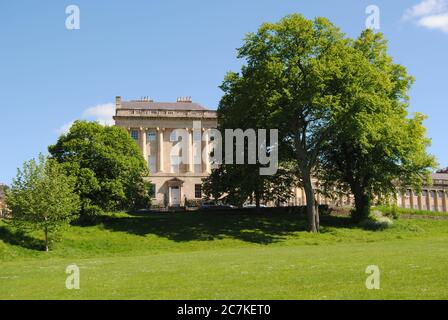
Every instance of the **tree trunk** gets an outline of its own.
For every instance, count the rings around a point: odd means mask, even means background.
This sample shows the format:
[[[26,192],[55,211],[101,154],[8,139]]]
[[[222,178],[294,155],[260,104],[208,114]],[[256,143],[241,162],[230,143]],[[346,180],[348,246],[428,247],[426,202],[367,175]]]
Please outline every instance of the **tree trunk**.
[[[260,208],[260,195],[258,191],[258,189],[255,193],[255,200],[256,208]]]
[[[318,232],[318,228],[316,222],[318,221],[315,205],[315,201],[314,192],[311,180],[311,176],[308,174],[304,174],[303,181],[303,185],[306,197],[307,207],[308,230],[309,232],[316,233]]]
[[[45,227],[45,232],[44,230],[45,236],[45,251],[47,252],[49,251],[48,240],[48,229],[46,225]]]
[[[370,195],[367,194],[364,189],[360,186],[356,186],[352,192],[354,196],[355,200],[355,213],[353,217],[358,222],[368,217],[370,213],[371,201]]]

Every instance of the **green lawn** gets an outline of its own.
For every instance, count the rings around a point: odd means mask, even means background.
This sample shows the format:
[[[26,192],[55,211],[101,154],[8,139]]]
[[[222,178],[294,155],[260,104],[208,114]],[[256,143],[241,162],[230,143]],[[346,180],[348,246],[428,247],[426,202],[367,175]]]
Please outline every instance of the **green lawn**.
[[[55,245],[52,252],[47,253],[36,250],[42,245],[37,238],[16,234],[0,220],[0,299],[237,299],[448,299],[448,220],[418,219],[402,219],[386,230],[370,231],[354,227],[346,217],[323,217],[322,234],[315,235],[304,232],[305,222],[299,215],[286,214],[268,215],[217,213],[173,213],[168,214],[134,215],[120,214],[107,218],[99,225],[88,227],[72,227],[64,235],[63,240]],[[381,290],[368,290],[365,286],[365,270],[368,265],[378,265],[381,272]],[[67,290],[65,268],[74,262],[81,269],[81,290]]]

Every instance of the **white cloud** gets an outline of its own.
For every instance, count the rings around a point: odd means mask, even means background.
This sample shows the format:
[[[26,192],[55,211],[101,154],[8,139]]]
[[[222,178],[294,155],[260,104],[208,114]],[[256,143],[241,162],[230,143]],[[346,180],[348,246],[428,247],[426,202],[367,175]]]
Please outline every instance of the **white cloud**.
[[[412,21],[419,26],[424,27],[430,29],[434,29],[443,31],[448,33],[448,0],[422,0],[419,4],[415,5],[411,8],[407,9],[403,17],[403,20],[408,21]]]
[[[70,129],[74,122],[75,121],[71,121],[69,122],[64,124],[59,128],[54,131],[59,135],[67,133]]]
[[[103,125],[114,125],[115,123],[112,117],[114,116],[115,112],[115,104],[111,103],[106,103],[108,104],[102,104],[91,107],[87,109],[83,112],[83,117],[88,119],[91,120],[96,121]]]
[[[418,25],[431,29],[438,29],[448,33],[448,12],[444,14],[443,14],[424,17],[418,21]]]
[[[113,119],[115,112],[115,104],[111,103],[105,103],[107,104],[102,104],[87,108],[82,114],[81,119],[89,120],[98,122],[102,125],[107,126],[114,125],[115,123]],[[73,120],[64,124],[59,128],[54,131],[59,135],[66,133],[69,131],[74,122]]]

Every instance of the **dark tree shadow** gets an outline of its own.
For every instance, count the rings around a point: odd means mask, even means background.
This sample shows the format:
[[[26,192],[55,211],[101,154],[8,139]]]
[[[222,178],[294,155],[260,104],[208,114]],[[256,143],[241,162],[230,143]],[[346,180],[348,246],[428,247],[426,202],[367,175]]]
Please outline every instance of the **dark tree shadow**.
[[[268,244],[281,241],[293,233],[307,230],[307,222],[304,215],[294,214],[278,214],[262,213],[264,214],[233,212],[194,212],[172,213],[159,213],[137,214],[131,217],[104,217],[102,223],[105,228],[110,230],[129,233],[141,236],[152,234],[179,242],[198,240],[203,241],[218,239],[229,237],[243,241],[261,244]],[[343,227],[350,228],[355,227],[347,217],[340,217],[326,216],[321,218],[322,233],[328,232],[328,227]]]
[[[4,226],[0,226],[0,239],[6,243],[16,246],[20,246],[24,248],[35,250],[42,250],[44,247],[44,241],[29,236],[22,232],[18,231],[13,231],[8,228]]]

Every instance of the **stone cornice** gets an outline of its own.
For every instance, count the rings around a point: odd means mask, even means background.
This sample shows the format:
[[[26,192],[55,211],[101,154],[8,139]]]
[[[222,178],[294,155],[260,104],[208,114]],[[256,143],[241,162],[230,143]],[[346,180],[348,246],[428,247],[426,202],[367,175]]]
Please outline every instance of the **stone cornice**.
[[[179,119],[217,119],[217,112],[212,110],[208,110],[204,111],[200,110],[177,110],[137,109],[121,109],[116,109],[116,115],[112,118],[117,119],[124,119],[147,118],[151,118],[158,119],[162,118]]]

